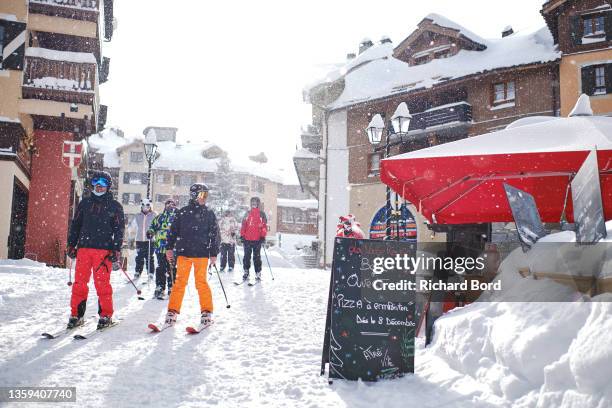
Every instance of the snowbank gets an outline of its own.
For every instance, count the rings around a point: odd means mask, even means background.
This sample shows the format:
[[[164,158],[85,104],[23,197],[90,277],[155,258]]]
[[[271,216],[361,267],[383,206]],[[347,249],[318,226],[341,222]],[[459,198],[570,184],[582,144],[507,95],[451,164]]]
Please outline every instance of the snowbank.
[[[493,301],[475,303],[449,313],[436,321],[435,338],[429,350],[455,370],[466,374],[489,387],[493,393],[517,407],[595,407],[612,406],[612,329],[612,294],[605,294],[589,299],[569,288],[549,280],[536,280],[520,277],[519,268],[525,267],[565,272],[558,267],[565,266],[568,274],[585,272],[571,268],[570,262],[579,262],[570,255],[576,256],[575,235],[572,231],[549,235],[537,243],[526,255],[519,247],[502,262],[498,279],[502,280],[503,294],[485,293],[481,299]],[[581,251],[581,257],[587,258],[593,255],[590,247]],[[612,222],[607,222],[608,235],[612,236]],[[550,242],[567,242],[567,245],[551,245]]]
[[[318,200],[314,199],[307,199],[301,200],[287,199],[277,198],[277,207],[286,207],[304,209],[302,210],[311,209],[318,209]]]
[[[25,55],[31,57],[35,57],[59,61],[66,61],[78,63],[84,63],[97,64],[97,61],[93,53],[89,53],[65,51],[60,51],[43,48],[33,47],[28,47],[25,51]]]

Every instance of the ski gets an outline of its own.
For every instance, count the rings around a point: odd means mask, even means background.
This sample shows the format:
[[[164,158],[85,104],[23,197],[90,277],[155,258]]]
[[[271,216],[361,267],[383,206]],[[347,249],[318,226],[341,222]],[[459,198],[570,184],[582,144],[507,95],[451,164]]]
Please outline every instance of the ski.
[[[148,327],[151,331],[151,333],[158,333],[163,331],[169,328],[175,326],[173,325],[168,325],[162,324],[162,325],[151,323],[150,324],[149,322]]]
[[[233,283],[236,285],[241,285],[245,283],[246,282],[248,281],[246,280],[242,280],[240,281],[234,281]]]
[[[99,329],[95,329],[88,332],[76,334],[72,337],[76,340],[82,340],[89,339],[97,335],[98,334],[118,325],[120,321],[113,321],[110,326]]]
[[[41,336],[46,339],[56,339],[62,336],[77,328],[68,329],[70,328],[64,328],[64,329],[56,331],[57,332],[47,332],[41,333]]]
[[[211,321],[211,322],[205,324],[201,324],[196,327],[190,326],[186,327],[186,332],[189,334],[198,334],[207,328],[211,326],[214,322],[215,321]]]
[[[254,280],[256,281],[250,282],[249,281],[248,286],[254,286],[261,282],[260,278],[259,280]]]

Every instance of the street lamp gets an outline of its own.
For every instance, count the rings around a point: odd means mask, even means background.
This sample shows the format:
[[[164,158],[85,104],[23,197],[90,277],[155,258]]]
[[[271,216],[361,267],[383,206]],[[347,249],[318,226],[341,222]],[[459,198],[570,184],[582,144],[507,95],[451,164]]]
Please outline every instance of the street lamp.
[[[403,136],[408,132],[410,121],[412,117],[406,103],[402,102],[398,106],[391,119],[391,124],[393,128],[393,133],[399,135],[399,141],[403,142]],[[385,130],[385,125],[381,115],[376,113],[372,118],[366,130],[369,141],[375,148],[381,143],[383,131]],[[391,239],[391,193],[390,188],[387,184],[386,189],[386,198],[385,215],[386,221],[385,240]],[[390,135],[391,133],[387,127],[385,142],[385,153],[383,158],[390,157]],[[399,220],[398,222],[398,229],[397,240],[400,240],[399,231]]]
[[[147,189],[147,199],[149,200],[151,199],[150,195],[151,183],[152,163],[153,164],[157,158],[156,156],[158,147],[154,140],[148,137],[145,139],[144,148],[145,156],[147,160],[148,166]]]

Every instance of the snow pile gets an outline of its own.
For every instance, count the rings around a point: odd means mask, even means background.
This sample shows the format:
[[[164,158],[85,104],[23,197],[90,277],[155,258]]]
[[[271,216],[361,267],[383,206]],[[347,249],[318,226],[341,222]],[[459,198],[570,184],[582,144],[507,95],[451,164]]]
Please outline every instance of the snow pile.
[[[439,14],[435,13],[431,13],[424,18],[432,21],[432,23],[441,27],[450,28],[457,31],[462,35],[468,38],[473,41],[483,45],[487,45],[488,41],[469,30],[453,21]]]
[[[93,53],[89,53],[65,51],[61,51],[35,47],[27,47],[24,54],[29,57],[35,57],[59,61],[66,61],[78,63],[83,63],[98,64]]]
[[[50,77],[45,77],[41,78],[32,78],[31,80],[32,82],[23,86],[27,86],[39,88],[46,88],[70,91],[83,92],[94,92],[92,85],[90,80],[82,81],[78,81],[73,79]]]
[[[584,272],[571,269],[572,255],[576,255],[573,231],[549,235],[540,241],[525,255],[519,247],[500,265],[503,294],[484,294],[481,299],[497,300],[493,302],[479,302],[451,312],[436,321],[435,339],[429,350],[455,370],[466,374],[489,387],[494,394],[516,407],[600,407],[612,405],[612,384],[609,380],[612,376],[612,294],[605,294],[589,299],[567,287],[546,279],[536,280],[521,277],[517,269],[527,266],[535,270],[541,269],[563,273],[563,269],[554,269],[564,265],[575,273]],[[582,251],[582,259],[593,257],[588,248]],[[567,245],[550,246],[550,242],[567,242]],[[607,222],[608,234],[612,234],[612,222]]]
[[[595,116],[576,116],[574,117],[552,119],[548,121],[536,121],[536,123],[513,126],[494,132],[480,135],[395,156],[383,160],[395,160],[438,157],[447,157],[523,153],[584,151],[588,151],[595,147],[600,150],[612,149],[612,118]]]

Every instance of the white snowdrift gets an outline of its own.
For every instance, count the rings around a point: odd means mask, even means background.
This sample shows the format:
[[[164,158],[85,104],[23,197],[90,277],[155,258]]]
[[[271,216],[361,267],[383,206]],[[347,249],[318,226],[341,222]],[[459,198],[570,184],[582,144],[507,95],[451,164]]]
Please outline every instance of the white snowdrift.
[[[560,266],[568,267],[565,273],[571,273],[570,254],[576,255],[575,244],[550,246],[550,242],[575,242],[574,232],[563,232],[547,236],[525,255],[520,248],[509,255],[500,267],[503,293],[498,294],[484,293],[482,299],[496,300],[491,302],[479,302],[451,312],[437,320],[435,338],[430,350],[455,370],[466,374],[489,387],[494,394],[517,407],[597,407],[612,406],[612,295],[606,294],[589,299],[567,287],[548,280],[536,280],[520,277],[517,268],[527,266],[534,270],[541,268],[551,271]],[[612,222],[607,222],[608,236],[612,238]],[[588,256],[589,247],[582,255]]]

